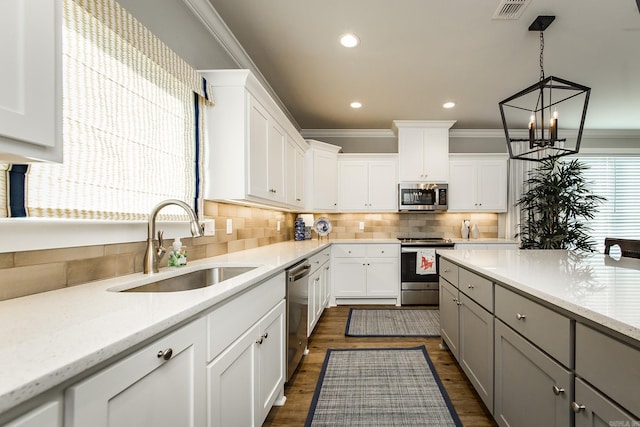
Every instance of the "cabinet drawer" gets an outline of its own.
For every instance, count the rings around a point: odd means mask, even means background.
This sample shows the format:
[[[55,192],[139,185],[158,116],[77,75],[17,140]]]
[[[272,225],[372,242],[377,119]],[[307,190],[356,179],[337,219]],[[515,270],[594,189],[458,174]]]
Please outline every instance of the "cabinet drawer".
[[[251,327],[285,297],[285,274],[283,273],[257,285],[247,292],[217,306],[207,316],[207,329],[208,343],[207,362],[212,360],[246,331]]]
[[[322,265],[330,259],[330,248],[327,248],[309,257],[309,262],[311,265],[311,274]]]
[[[347,245],[334,245],[332,248],[333,256],[337,258],[361,258],[366,256],[366,244],[349,244]]]
[[[458,287],[459,280],[459,267],[446,259],[440,258],[439,261],[439,273],[441,277],[445,279],[456,287]]]
[[[490,312],[493,312],[493,283],[489,280],[462,268],[459,271],[459,289],[468,296],[484,308]]]
[[[634,418],[616,404],[581,380],[580,378],[575,378],[575,402],[583,407],[575,416],[575,427],[586,427],[598,425],[616,426],[629,426],[638,425],[638,419]],[[595,422],[600,421],[600,423]]]
[[[640,384],[640,350],[630,346],[582,324],[576,323],[576,372],[578,376],[584,378],[601,391],[606,394],[636,416],[640,417],[640,401],[638,397],[638,384]]]
[[[399,258],[399,245],[395,244],[367,244],[366,247],[366,257],[385,258]]]
[[[571,323],[569,319],[533,301],[500,286],[495,286],[495,315],[512,328],[566,366],[573,367],[570,355],[571,341]]]

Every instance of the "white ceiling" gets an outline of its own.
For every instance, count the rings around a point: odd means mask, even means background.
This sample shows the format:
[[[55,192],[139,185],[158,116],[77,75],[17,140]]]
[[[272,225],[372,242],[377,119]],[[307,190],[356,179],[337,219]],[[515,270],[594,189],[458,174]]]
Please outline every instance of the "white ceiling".
[[[527,30],[537,15],[555,15],[556,19],[545,32],[544,66],[546,76],[554,75],[592,88],[585,128],[609,130],[640,130],[640,14],[635,0],[532,0],[518,20],[492,20],[499,0],[214,0],[209,0],[277,94],[302,129],[389,129],[393,120],[458,120],[453,129],[501,129],[498,102],[539,80],[539,33]],[[352,31],[361,38],[360,46],[350,50],[338,44],[339,35]],[[445,101],[454,101],[457,105],[452,111],[441,108]],[[348,106],[354,99],[364,104],[360,110],[353,110]]]

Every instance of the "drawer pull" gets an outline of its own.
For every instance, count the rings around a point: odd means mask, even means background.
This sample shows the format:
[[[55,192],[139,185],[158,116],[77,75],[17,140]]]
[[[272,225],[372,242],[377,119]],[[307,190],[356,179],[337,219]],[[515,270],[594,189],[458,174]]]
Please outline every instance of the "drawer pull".
[[[258,344],[262,344],[264,340],[265,339],[261,336],[260,338],[256,340],[257,345]]]
[[[553,393],[557,396],[565,392],[565,390],[564,388],[560,388],[555,385],[553,387]]]
[[[468,284],[468,289],[474,289],[474,285],[470,284]]]
[[[586,409],[585,405],[579,404],[575,401],[571,403],[571,408],[574,413],[578,413]]]
[[[158,359],[159,358],[163,358],[165,360],[169,360],[172,356],[173,350],[170,348],[168,348],[164,350],[160,350],[157,354]]]
[[[445,269],[444,268],[443,273],[448,273],[451,271],[449,269]]]
[[[526,319],[526,315],[525,314],[517,313],[516,316],[518,320],[524,320]]]

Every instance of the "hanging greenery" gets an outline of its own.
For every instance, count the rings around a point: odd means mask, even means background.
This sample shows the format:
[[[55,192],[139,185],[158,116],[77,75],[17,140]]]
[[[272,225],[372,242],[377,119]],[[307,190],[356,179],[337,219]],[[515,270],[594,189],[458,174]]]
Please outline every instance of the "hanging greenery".
[[[591,192],[583,173],[588,167],[576,159],[564,161],[554,157],[542,161],[538,167],[529,173],[529,177],[525,182],[525,192],[517,203],[520,207],[522,223],[518,225],[520,230],[516,235],[521,241],[521,249],[569,249],[594,252],[595,243],[591,237],[588,221],[593,219],[599,205],[606,199]]]

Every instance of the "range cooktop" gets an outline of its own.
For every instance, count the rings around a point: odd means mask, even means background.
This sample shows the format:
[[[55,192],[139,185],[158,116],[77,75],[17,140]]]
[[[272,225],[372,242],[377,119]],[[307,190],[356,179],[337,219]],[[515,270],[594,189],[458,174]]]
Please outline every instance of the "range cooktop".
[[[451,247],[455,245],[454,244],[451,239],[439,238],[422,237],[420,238],[398,238],[402,245],[407,246],[447,246]]]

